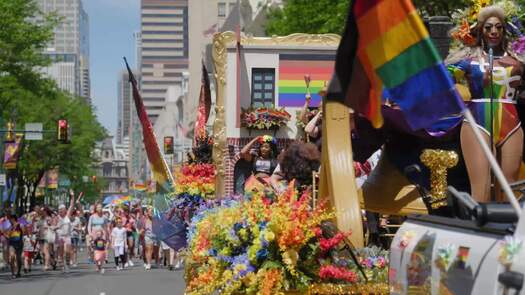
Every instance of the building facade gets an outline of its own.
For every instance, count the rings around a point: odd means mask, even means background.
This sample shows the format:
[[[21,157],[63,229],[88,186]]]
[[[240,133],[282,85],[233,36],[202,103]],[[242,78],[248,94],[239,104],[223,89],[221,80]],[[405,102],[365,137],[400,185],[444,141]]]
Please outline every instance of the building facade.
[[[145,107],[151,122],[155,122],[164,107],[166,91],[169,86],[182,85],[182,73],[188,70],[188,0],[141,0],[141,42],[140,55],[141,91]]]
[[[95,155],[98,161],[96,167],[97,177],[105,179],[107,182],[107,186],[103,189],[102,193],[104,197],[110,195],[120,194],[121,195],[127,195],[129,192],[128,167],[127,150],[128,150],[127,145],[115,145],[113,142],[113,137],[110,136],[100,143],[98,147],[95,151]]]
[[[120,73],[117,87],[117,125],[116,144],[123,144],[123,139],[130,136],[131,118],[132,112],[135,112],[135,107],[133,101],[131,85],[129,82],[129,75],[127,70]],[[135,78],[140,80],[140,75],[133,71]]]
[[[89,19],[87,13],[83,10],[82,0],[36,0],[42,12],[46,14],[55,13],[61,18],[61,22],[55,27],[53,40],[49,43],[43,54],[48,55],[53,62],[49,67],[42,70],[53,78],[54,78],[60,88],[73,94],[83,97],[90,102],[89,53]],[[70,72],[73,67],[73,73]]]

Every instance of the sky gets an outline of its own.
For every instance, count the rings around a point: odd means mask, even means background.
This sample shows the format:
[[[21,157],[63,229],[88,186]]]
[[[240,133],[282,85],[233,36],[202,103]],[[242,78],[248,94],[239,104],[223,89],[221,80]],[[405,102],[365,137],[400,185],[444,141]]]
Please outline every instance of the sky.
[[[92,102],[96,109],[98,119],[111,135],[115,135],[117,123],[117,85],[120,73],[125,67],[122,57],[126,56],[131,67],[135,67],[135,46],[133,32],[140,30],[140,0],[83,0],[83,6],[89,17],[90,40],[90,69]]]

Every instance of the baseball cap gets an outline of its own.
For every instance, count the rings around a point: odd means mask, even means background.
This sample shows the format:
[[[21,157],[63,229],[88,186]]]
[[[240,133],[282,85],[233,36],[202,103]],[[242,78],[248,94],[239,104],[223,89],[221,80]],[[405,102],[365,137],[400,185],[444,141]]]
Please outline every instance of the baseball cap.
[[[64,204],[60,204],[58,208],[59,210],[62,209],[66,209],[66,206]]]

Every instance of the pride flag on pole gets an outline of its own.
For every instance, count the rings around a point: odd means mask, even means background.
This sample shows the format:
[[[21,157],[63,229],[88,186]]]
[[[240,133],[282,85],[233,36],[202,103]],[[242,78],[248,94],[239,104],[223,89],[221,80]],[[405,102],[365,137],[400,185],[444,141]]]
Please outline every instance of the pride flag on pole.
[[[422,21],[410,0],[354,0],[351,5],[344,34],[337,52],[335,73],[328,90],[328,99],[343,101],[355,110],[363,114],[377,127],[381,126],[383,121],[380,110],[383,96],[399,106],[404,113],[411,128],[415,130],[430,127],[433,123],[446,116],[459,113],[464,109],[464,105]]]
[[[148,117],[140,94],[138,89],[137,82],[125,58],[124,58],[129,75],[130,82],[132,85],[133,97],[138,116],[142,126],[144,142],[146,153],[149,160],[155,181],[163,187],[167,192],[174,183],[172,173],[171,173],[158,145],[154,132],[153,127]]]

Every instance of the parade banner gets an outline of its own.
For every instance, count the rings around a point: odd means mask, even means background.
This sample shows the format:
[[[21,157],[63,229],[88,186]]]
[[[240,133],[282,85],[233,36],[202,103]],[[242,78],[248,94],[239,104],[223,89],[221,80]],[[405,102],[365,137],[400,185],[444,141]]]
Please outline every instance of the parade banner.
[[[139,120],[141,122],[143,134],[143,139],[146,152],[153,174],[155,181],[165,188],[166,192],[168,192],[170,186],[174,184],[173,177],[162,154],[154,133],[153,127],[148,117],[144,106],[143,101],[138,89],[137,82],[126,60],[125,60],[127,69],[129,74],[129,80],[132,85],[133,97]]]
[[[307,91],[304,76],[309,75],[311,79],[310,83],[311,99],[310,106],[317,107],[321,101],[321,97],[318,93],[330,79],[334,71],[335,55],[306,54],[279,54],[279,73],[278,90],[279,98],[278,105],[281,107],[302,107],[305,102],[305,95]]]
[[[194,143],[196,143],[198,138],[206,136],[206,124],[208,120],[210,114],[211,106],[211,97],[210,84],[207,70],[203,62],[202,64],[202,71],[201,84],[197,117],[195,124],[194,137]]]
[[[385,0],[381,1],[355,0],[351,4],[344,33],[338,49],[335,67],[336,74],[331,81],[328,90],[328,99],[344,102],[358,112],[364,115],[377,127],[382,125],[381,105],[383,97],[399,106],[405,116],[410,127],[414,130],[430,127],[433,123],[446,116],[459,113],[465,108],[452,80],[424,25],[415,8],[410,0]]]
[[[14,142],[7,142],[5,143],[4,164],[4,169],[8,170],[15,169],[16,169],[17,165],[17,162],[19,158],[21,145],[22,143],[23,135],[21,134],[17,134]]]
[[[56,168],[49,170],[47,173],[47,187],[50,189],[57,189],[58,187],[59,172],[58,168]]]

